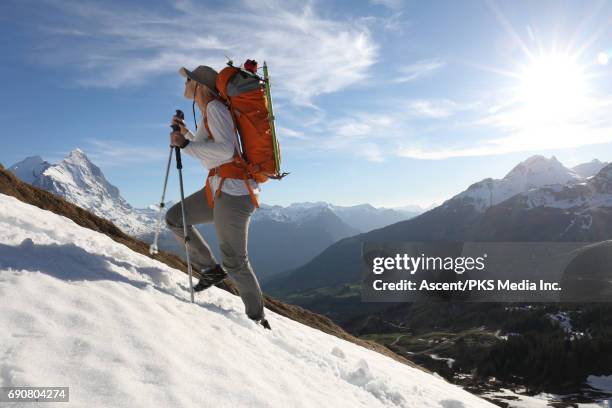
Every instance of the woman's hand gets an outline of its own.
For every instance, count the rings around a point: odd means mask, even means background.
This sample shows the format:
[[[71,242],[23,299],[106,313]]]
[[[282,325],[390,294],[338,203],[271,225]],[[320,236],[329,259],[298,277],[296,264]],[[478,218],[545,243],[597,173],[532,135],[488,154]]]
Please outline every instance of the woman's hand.
[[[188,129],[187,129],[183,120],[176,116],[173,116],[172,121],[172,125],[177,125],[180,129],[180,131],[181,135],[185,135],[187,133]]]
[[[172,131],[174,132],[170,133],[170,137],[171,145],[179,147],[181,147],[185,144],[186,140],[184,136],[179,132],[181,131]]]

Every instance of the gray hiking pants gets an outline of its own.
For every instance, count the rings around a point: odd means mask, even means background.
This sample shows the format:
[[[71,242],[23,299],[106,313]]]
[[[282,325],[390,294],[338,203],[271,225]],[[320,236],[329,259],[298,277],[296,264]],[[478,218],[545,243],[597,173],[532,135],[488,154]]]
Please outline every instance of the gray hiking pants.
[[[192,265],[199,270],[214,266],[217,262],[207,242],[193,225],[207,223],[214,223],[222,257],[222,267],[234,282],[244,303],[247,316],[252,319],[259,319],[264,317],[263,299],[259,283],[250,264],[247,252],[248,230],[251,214],[255,211],[255,206],[249,195],[231,195],[221,191],[220,196],[215,198],[213,208],[208,207],[205,190],[204,188],[185,198],[185,210],[190,240],[190,256]],[[166,214],[166,224],[182,244],[184,242],[181,208],[180,202],[171,207]]]

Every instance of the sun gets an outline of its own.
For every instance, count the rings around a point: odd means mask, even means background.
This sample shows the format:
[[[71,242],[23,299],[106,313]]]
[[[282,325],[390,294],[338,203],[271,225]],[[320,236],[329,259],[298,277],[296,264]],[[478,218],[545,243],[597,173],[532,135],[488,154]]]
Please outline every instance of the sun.
[[[582,111],[586,100],[587,88],[585,69],[571,55],[562,55],[550,54],[534,57],[519,75],[520,80],[517,95],[517,100],[528,115],[541,120],[558,118],[565,119]]]

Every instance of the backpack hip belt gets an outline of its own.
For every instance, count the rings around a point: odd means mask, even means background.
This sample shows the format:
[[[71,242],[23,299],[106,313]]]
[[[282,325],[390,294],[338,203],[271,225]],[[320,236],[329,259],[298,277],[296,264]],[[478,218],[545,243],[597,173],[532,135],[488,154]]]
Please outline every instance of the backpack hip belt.
[[[214,196],[218,198],[220,195],[224,181],[227,178],[243,180],[251,198],[256,208],[259,208],[258,200],[248,180],[255,180],[244,167],[240,166],[241,160],[239,157],[235,156],[234,161],[226,163],[214,168],[210,169],[206,181],[205,190],[209,208],[213,208],[214,202],[211,185],[210,184],[210,177],[216,175],[220,176],[220,181]]]

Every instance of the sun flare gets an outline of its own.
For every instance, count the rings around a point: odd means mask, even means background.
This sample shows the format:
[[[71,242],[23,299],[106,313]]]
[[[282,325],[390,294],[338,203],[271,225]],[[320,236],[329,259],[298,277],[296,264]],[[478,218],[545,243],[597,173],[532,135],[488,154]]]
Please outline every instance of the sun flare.
[[[584,69],[576,60],[569,56],[563,55],[547,55],[534,58],[520,75],[520,83],[517,96],[519,101],[530,116],[541,119],[564,119],[579,112],[584,108],[587,86]]]

